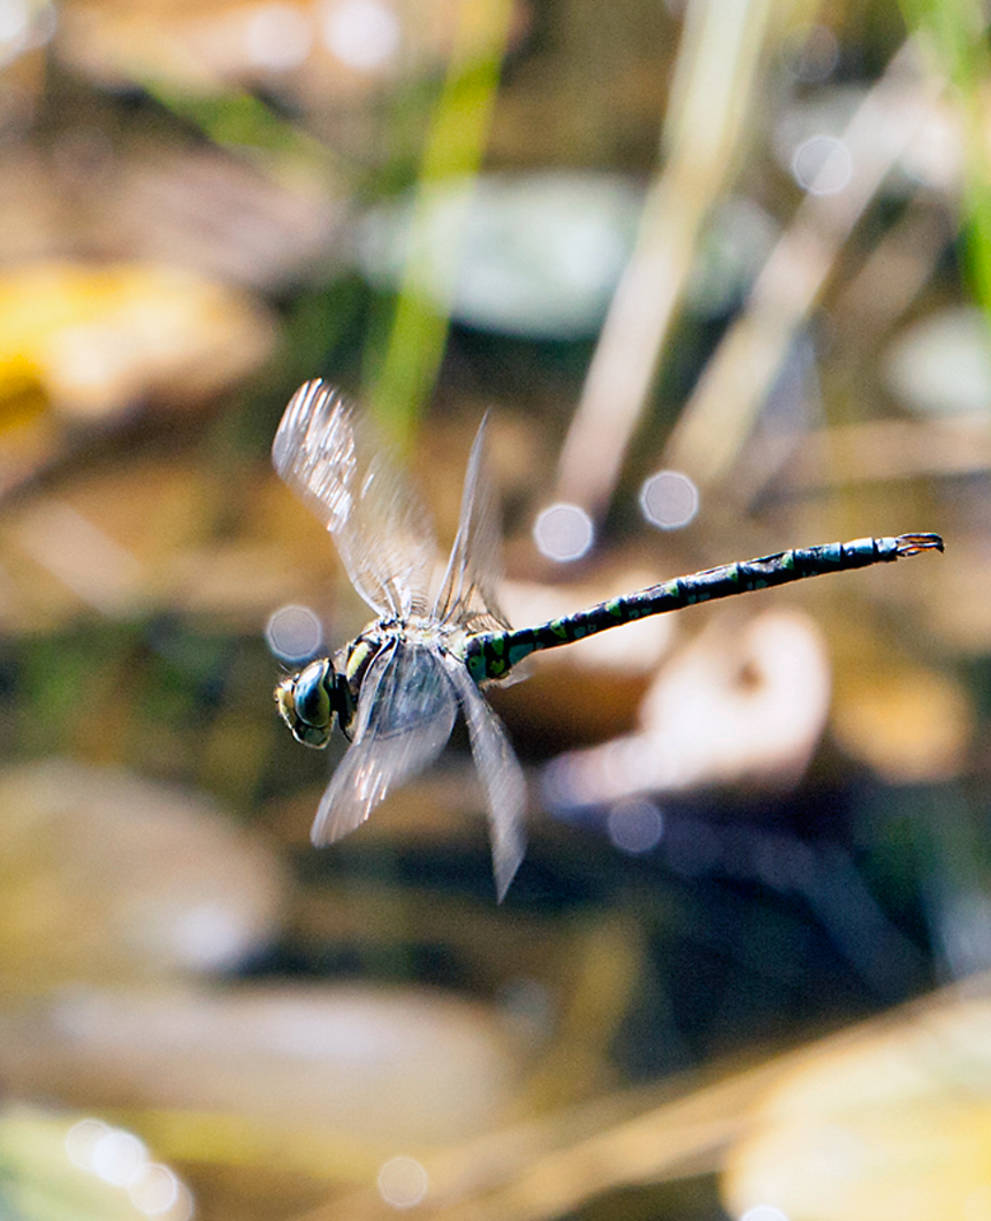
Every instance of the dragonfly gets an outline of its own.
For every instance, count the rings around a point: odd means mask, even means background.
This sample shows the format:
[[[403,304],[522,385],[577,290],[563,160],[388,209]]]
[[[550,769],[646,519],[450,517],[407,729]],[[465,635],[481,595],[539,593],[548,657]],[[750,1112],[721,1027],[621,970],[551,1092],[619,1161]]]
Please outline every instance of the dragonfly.
[[[324,749],[337,724],[350,742],[320,800],[310,838],[318,846],[336,841],[362,824],[387,794],[432,764],[444,749],[460,711],[467,725],[470,745],[485,800],[497,898],[501,903],[525,853],[526,783],[506,730],[481,691],[489,684],[507,681],[523,658],[644,617],[810,577],[892,561],[944,547],[938,533],[915,533],[794,549],[678,577],[535,626],[513,630],[498,604],[497,588],[501,573],[501,532],[496,495],[485,464],[486,419],[480,425],[468,458],[457,530],[441,580],[434,591],[440,557],[428,511],[400,467],[378,441],[373,422],[333,385],[317,378],[303,384],[291,398],[278,427],[272,448],[275,471],[317,516],[333,538],[350,583],[375,614],[374,620],[334,655],[318,658],[279,682],[274,692],[278,711],[298,742]]]

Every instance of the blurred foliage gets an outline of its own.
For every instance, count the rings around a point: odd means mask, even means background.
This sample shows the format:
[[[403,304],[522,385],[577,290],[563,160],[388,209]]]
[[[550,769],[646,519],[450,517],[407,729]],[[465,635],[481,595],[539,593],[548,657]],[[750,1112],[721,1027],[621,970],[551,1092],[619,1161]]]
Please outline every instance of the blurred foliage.
[[[436,307],[423,299],[420,283],[433,253],[426,248],[423,232],[428,212],[428,194],[438,183],[475,176],[480,168],[513,13],[512,0],[481,0],[475,5],[461,5],[445,83],[439,94],[425,134],[408,237],[409,250],[386,351],[369,396],[370,403],[393,424],[390,431],[408,443],[412,431],[411,422],[419,414],[433,388],[445,346],[450,306],[450,288]],[[464,221],[455,214],[448,226],[446,237],[456,267]]]
[[[964,213],[963,236],[972,289],[987,314],[991,317],[991,163],[987,149],[984,89],[991,73],[991,66],[985,34],[985,14],[976,0],[950,0],[949,4],[934,0],[901,0],[910,27],[922,35],[946,76],[955,95],[956,107],[960,115],[964,148],[964,165],[962,201]]]
[[[988,1210],[988,1016],[983,973],[991,964],[987,779],[991,639],[989,70],[985,16],[977,0],[671,2],[565,0],[39,1],[1,7],[0,314],[0,981],[0,1214],[18,1218],[306,1219],[392,1216],[400,1206],[441,1218],[743,1218],[758,1221],[979,1216]],[[313,604],[335,648],[365,623],[324,531],[276,481],[267,454],[281,410],[299,381],[319,374],[366,394],[402,441],[446,540],[454,534],[465,460],[483,411],[507,525],[505,609],[521,625],[711,564],[839,537],[939,529],[948,553],[643,622],[537,659],[529,681],[492,693],[530,778],[531,848],[505,903],[498,908],[465,736],[356,834],[318,854],[306,831],[343,741],[322,756],[299,748],[276,720],[265,621],[281,605]],[[530,533],[537,512],[559,498],[585,506],[596,546],[569,571],[539,552]],[[699,515],[660,537],[637,510],[644,478],[672,467],[699,488]]]

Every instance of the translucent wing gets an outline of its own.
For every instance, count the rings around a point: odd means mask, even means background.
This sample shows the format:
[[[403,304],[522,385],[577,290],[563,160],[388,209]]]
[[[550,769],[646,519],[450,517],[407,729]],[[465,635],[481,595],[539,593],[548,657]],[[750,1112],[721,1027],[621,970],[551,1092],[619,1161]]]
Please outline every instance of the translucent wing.
[[[473,756],[486,798],[497,900],[501,902],[524,856],[526,843],[525,821],[526,789],[524,776],[502,724],[483,697],[462,663],[450,655],[444,655],[444,665],[457,693],[468,727]]]
[[[482,421],[471,450],[465,476],[458,531],[451,551],[442,585],[434,606],[434,617],[441,622],[457,621],[477,631],[509,627],[508,621],[498,607],[496,588],[501,576],[501,533],[498,501],[485,465],[486,416]]]
[[[273,443],[273,460],[277,473],[311,508],[333,536],[342,561],[354,588],[378,615],[402,616],[427,613],[429,583],[438,552],[429,515],[414,491],[378,444],[370,424],[339,391],[319,379],[306,382],[293,396],[284,413]]]
[[[314,844],[321,845],[337,840],[361,824],[394,786],[400,785],[435,760],[451,735],[458,703],[439,657],[430,647],[394,641],[384,646],[370,664],[360,690],[353,740],[339,765],[321,801],[311,833]]]

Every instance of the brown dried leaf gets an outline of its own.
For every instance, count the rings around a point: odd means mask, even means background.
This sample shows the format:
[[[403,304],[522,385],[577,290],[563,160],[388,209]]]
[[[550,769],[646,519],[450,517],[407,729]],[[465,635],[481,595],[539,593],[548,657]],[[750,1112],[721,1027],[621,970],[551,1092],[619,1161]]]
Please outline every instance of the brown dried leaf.
[[[267,847],[225,819],[202,799],[112,770],[53,760],[20,767],[0,777],[0,801],[4,823],[3,890],[7,898],[0,921],[0,974],[5,995],[41,992],[81,982],[160,979],[178,973],[199,973],[232,965],[275,934],[286,882],[281,863]]]
[[[495,1010],[435,990],[341,985],[273,986],[245,984],[222,990],[76,992],[50,1005],[0,1016],[0,1069],[11,1092],[43,1094],[90,1105],[175,1110],[209,1117],[210,1139],[204,1143],[195,1123],[173,1125],[173,1140],[187,1139],[187,1148],[166,1150],[170,1155],[243,1159],[245,1150],[262,1142],[281,1168],[346,1180],[373,1175],[377,1162],[400,1145],[430,1145],[488,1128],[511,1101],[525,1052]]]
[[[545,780],[554,802],[563,806],[608,804],[645,792],[672,792],[705,785],[736,784],[779,785],[793,783],[801,775],[820,738],[829,709],[830,670],[822,638],[813,620],[797,610],[770,610],[742,622],[739,612],[727,612],[713,620],[705,631],[671,659],[652,684],[639,710],[641,729],[592,748],[560,755],[550,766]]]
[[[372,6],[337,4],[310,6],[288,0],[277,6],[255,0],[212,0],[209,5],[171,0],[100,0],[74,0],[61,9],[57,47],[60,58],[111,88],[144,81],[167,82],[170,87],[207,94],[244,87],[282,92],[307,105],[362,101],[374,96],[401,71],[428,71],[443,62],[450,50],[463,0],[433,0],[428,4],[406,0]]]
[[[10,394],[39,386],[56,411],[75,422],[107,419],[148,398],[175,402],[202,399],[257,368],[271,351],[273,324],[256,304],[243,295],[184,269],[148,263],[91,264],[48,262],[8,269],[0,275],[0,389]]]
[[[986,998],[950,997],[940,1006],[929,1006],[887,1028],[875,1025],[853,1038],[832,1040],[800,1061],[752,1116],[747,1137],[731,1152],[722,1187],[729,1211],[738,1217],[757,1204],[777,1208],[792,1221],[842,1221],[859,1216],[877,1221],[931,1221],[936,1218],[980,1216],[991,1199],[991,1002]]]

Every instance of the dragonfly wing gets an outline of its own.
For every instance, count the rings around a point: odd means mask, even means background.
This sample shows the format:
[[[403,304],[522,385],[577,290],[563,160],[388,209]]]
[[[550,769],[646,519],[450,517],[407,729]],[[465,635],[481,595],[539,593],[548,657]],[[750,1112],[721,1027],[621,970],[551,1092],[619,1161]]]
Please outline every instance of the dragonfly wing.
[[[418,496],[378,442],[370,421],[343,395],[321,379],[306,382],[291,398],[277,430],[272,451],[275,470],[316,514],[334,537],[342,562],[354,587],[377,614],[400,617],[427,612],[429,583],[438,553],[430,518]]]
[[[317,846],[335,841],[362,824],[393,787],[399,786],[431,763],[438,756],[451,734],[457,711],[457,701],[438,654],[426,646],[395,641],[383,647],[370,664],[360,690],[353,739],[322,798],[310,836]]]
[[[478,631],[509,627],[508,621],[498,607],[496,591],[501,575],[501,533],[498,500],[485,463],[485,441],[487,422],[487,416],[482,421],[472,447],[466,471],[458,529],[442,584],[434,608],[434,617],[443,623],[455,619]]]
[[[526,795],[525,778],[502,723],[483,697],[462,663],[451,655],[444,655],[444,662],[467,722],[474,761],[485,793],[493,858],[493,868],[498,902],[502,901],[525,853],[526,841],[525,821]]]

